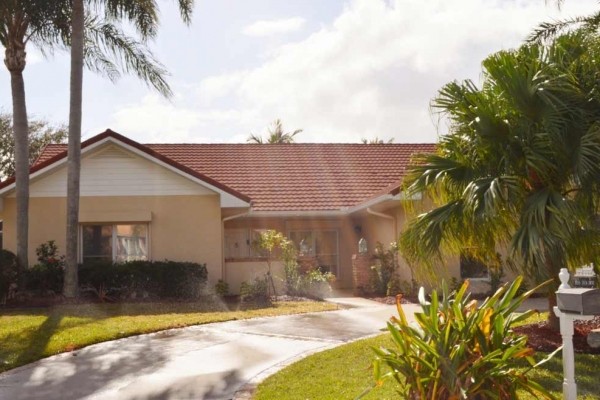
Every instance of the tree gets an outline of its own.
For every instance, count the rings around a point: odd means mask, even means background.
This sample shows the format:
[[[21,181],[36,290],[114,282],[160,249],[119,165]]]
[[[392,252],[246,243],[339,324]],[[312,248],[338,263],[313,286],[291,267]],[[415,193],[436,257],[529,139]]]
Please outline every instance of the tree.
[[[247,142],[251,143],[262,144],[285,144],[294,143],[295,140],[295,136],[303,131],[302,129],[296,130],[292,132],[284,132],[282,122],[280,119],[276,119],[268,130],[267,132],[267,136],[264,140],[260,135],[252,134],[248,137]]]
[[[77,262],[77,249],[79,222],[79,204],[80,182],[83,73],[86,50],[93,53],[96,49],[91,46],[86,46],[85,23],[85,7],[84,0],[73,0],[72,5],[70,42],[71,48],[71,69],[68,154],[67,191],[67,222],[65,273],[63,294],[68,298],[76,297],[78,285]],[[109,22],[123,20],[130,21],[144,42],[156,35],[158,23],[158,14],[157,6],[154,1],[134,0],[130,1],[114,0],[104,0],[89,4],[97,7],[102,4],[105,17]],[[132,63],[130,57],[137,54],[137,46],[132,46],[133,53],[125,54],[123,59],[132,71],[145,81],[152,85],[162,94],[166,96],[172,95],[170,89],[164,80],[161,74],[153,74],[153,64],[147,61],[155,61],[151,58]],[[190,23],[194,0],[178,0],[181,16],[185,23]],[[122,46],[121,41],[104,43],[113,49]],[[111,24],[105,26],[109,27],[108,31],[112,31]],[[102,33],[108,29],[99,29]],[[91,31],[89,36],[94,35]],[[105,65],[100,67],[106,69]]]
[[[373,137],[375,138],[369,139],[365,138],[361,138],[361,143],[364,144],[391,144],[393,143],[395,139],[393,138],[389,138],[387,141],[383,139],[381,139],[377,136]]]
[[[28,264],[28,218],[29,186],[28,123],[23,75],[26,64],[26,45],[32,44],[45,54],[50,54],[57,49],[64,49],[70,45],[71,0],[3,0],[0,4],[0,42],[5,48],[5,64],[10,73],[13,104],[13,130],[15,145],[15,167],[17,210],[16,222],[17,226],[17,253],[19,268],[26,268]],[[89,13],[84,23],[89,34],[86,38],[85,65],[93,71],[102,73],[114,80],[119,77],[120,70],[135,73],[160,90],[169,90],[163,76],[167,72],[155,60],[144,44],[131,39],[115,24],[100,18],[93,13]],[[121,16],[126,16],[138,8],[133,2],[113,1],[118,4],[122,3],[124,9]],[[106,16],[114,17],[118,11],[113,7],[106,10]],[[141,18],[142,22],[148,18]],[[191,0],[179,0],[185,2]]]
[[[66,127],[61,125],[55,126],[44,120],[30,120],[28,129],[29,135],[29,165],[32,165],[39,156],[46,145],[52,144],[65,143],[67,136]],[[14,175],[15,171],[15,154],[13,136],[12,115],[0,113],[0,179],[3,180]]]
[[[0,43],[5,49],[4,63],[10,74],[11,84],[14,147],[17,209],[16,218],[17,244],[17,253],[18,267],[22,269],[28,267],[28,228],[29,186],[28,121],[23,74],[26,64],[26,46],[28,42],[32,42],[41,48],[53,41],[47,34],[47,21],[56,19],[56,8],[49,2],[42,0],[3,0],[0,4]]]
[[[540,43],[546,41],[552,40],[560,34],[575,30],[584,30],[590,33],[597,33],[600,27],[600,10],[590,15],[584,16],[571,17],[564,19],[541,23],[531,34],[528,39],[528,42],[533,43]],[[557,5],[560,7],[564,0],[556,0]]]
[[[407,199],[420,192],[428,195],[434,201],[435,207],[411,220],[401,238],[402,253],[412,263],[421,266],[421,276],[434,274],[447,255],[464,252],[483,261],[501,247],[508,248],[517,268],[536,283],[551,278],[555,280],[561,267],[586,264],[598,257],[597,241],[600,237],[596,216],[600,199],[600,99],[596,60],[600,54],[600,39],[585,32],[574,32],[559,37],[548,45],[525,45],[517,50],[497,52],[484,61],[483,83],[480,89],[471,81],[449,83],[441,89],[433,104],[449,120],[450,132],[441,138],[437,153],[415,157],[405,180]],[[548,291],[550,304],[555,304],[556,285]],[[557,322],[551,311],[550,317],[553,327]]]

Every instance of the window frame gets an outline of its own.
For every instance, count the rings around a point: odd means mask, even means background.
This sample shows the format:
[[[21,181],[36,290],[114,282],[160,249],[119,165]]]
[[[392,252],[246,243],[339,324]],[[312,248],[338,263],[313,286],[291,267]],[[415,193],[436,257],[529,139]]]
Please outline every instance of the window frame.
[[[488,282],[491,280],[490,270],[489,266],[482,262],[472,257],[467,256],[465,253],[461,252],[459,256],[459,274],[461,280],[466,280]],[[485,276],[475,277],[467,277],[463,276],[463,260],[467,258],[475,261],[484,267],[485,267],[486,272]]]
[[[147,221],[143,222],[85,222],[79,224],[78,235],[78,263],[84,263],[83,250],[83,226],[111,226],[111,262],[116,263],[117,262],[117,231],[116,227],[119,225],[142,225],[146,226],[146,245],[147,251],[146,260],[151,261],[152,248],[151,247],[151,224]]]
[[[336,228],[314,229],[288,229],[287,234],[287,238],[294,243],[294,246],[297,247],[295,242],[291,238],[293,232],[309,232],[312,240],[310,244],[311,248],[310,250],[310,254],[304,255],[307,257],[312,257],[317,258],[321,256],[328,257],[335,256],[335,271],[329,271],[336,276],[339,276],[340,266],[340,230]],[[331,232],[335,233],[336,241],[336,254],[320,253],[320,255],[317,251],[317,242],[320,236],[327,232]]]

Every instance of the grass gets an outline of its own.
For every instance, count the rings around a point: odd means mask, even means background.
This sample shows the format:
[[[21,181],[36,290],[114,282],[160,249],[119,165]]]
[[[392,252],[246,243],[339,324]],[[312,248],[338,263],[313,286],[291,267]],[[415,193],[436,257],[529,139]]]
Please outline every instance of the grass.
[[[392,347],[392,341],[388,333],[376,337],[358,341],[310,356],[289,366],[276,374],[268,378],[258,386],[254,400],[324,400],[353,399],[373,384],[371,365],[374,355],[372,347]],[[590,400],[597,399],[600,392],[600,380],[598,380],[598,371],[600,367],[600,355],[576,354],[576,374],[578,381],[578,399]],[[528,375],[550,389],[555,396],[562,398],[562,360],[559,353],[556,357]],[[398,399],[394,382],[388,381],[382,387],[377,387],[364,397],[365,400]],[[530,318],[529,323],[545,319],[544,314]],[[519,399],[534,400],[533,396],[523,392]],[[542,359],[544,353],[537,356]]]
[[[0,372],[5,371],[62,352],[69,351],[100,342],[173,328],[232,320],[330,310],[337,309],[336,305],[323,302],[275,302],[272,307],[230,311],[222,303],[152,303],[88,304],[63,305],[50,308],[40,308],[5,310],[0,317]]]

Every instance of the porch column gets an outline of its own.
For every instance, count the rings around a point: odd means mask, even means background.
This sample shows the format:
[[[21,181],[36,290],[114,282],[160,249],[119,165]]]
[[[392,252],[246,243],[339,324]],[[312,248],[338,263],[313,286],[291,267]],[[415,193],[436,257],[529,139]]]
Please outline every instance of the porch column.
[[[354,295],[363,295],[368,292],[368,289],[370,277],[370,270],[372,263],[372,256],[368,254],[355,254],[352,256],[353,278],[353,289]]]

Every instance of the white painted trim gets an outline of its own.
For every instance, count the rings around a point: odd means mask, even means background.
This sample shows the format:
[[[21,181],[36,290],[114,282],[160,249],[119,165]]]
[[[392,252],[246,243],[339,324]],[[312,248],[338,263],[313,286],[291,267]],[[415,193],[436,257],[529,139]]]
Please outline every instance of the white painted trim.
[[[173,166],[158,159],[132,146],[112,137],[107,137],[99,141],[91,144],[82,149],[82,156],[99,147],[107,143],[112,143],[133,153],[145,159],[163,167],[170,171],[175,173],[215,192],[220,195],[221,208],[240,207],[249,207],[250,203],[238,198],[233,195],[222,190]],[[38,177],[56,169],[57,169],[67,162],[67,156],[31,174],[29,179],[32,181]],[[14,189],[16,183],[13,183],[8,186],[0,190],[0,196]]]

